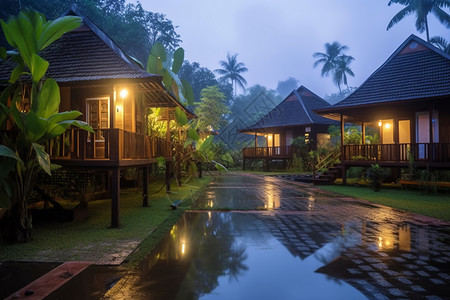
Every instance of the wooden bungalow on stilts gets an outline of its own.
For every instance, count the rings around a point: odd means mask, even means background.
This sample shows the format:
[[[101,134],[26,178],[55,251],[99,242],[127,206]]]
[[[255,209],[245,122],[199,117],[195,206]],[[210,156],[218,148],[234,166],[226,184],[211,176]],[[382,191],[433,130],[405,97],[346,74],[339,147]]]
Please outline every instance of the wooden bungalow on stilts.
[[[49,144],[47,149],[53,163],[58,164],[66,168],[73,168],[108,174],[111,199],[111,228],[120,226],[119,212],[120,192],[120,171],[135,167],[142,171],[143,185],[143,206],[148,206],[148,175],[150,166],[156,163],[156,157],[164,157],[166,161],[166,173],[167,189],[170,190],[170,172],[173,154],[169,126],[170,121],[174,119],[174,108],[179,107],[192,117],[191,113],[170,94],[164,89],[161,76],[147,73],[131,59],[99,28],[74,5],[64,14],[80,16],[83,20],[81,27],[66,33],[39,54],[50,63],[46,76],[55,79],[59,85],[61,98],[60,111],[78,110],[83,113],[82,120],[87,122],[95,130],[94,134],[78,129],[71,129]],[[159,120],[167,124],[167,135],[165,139],[147,135],[148,108],[162,108]],[[0,79],[8,80],[14,65],[3,64],[0,69]]]
[[[434,170],[450,170],[450,56],[437,48],[416,36],[412,34],[361,86],[345,99],[331,107],[315,110],[317,114],[341,122],[341,161],[343,181],[346,182],[346,170],[352,166],[358,166],[369,167],[373,164],[393,169],[395,174],[400,175],[398,171],[411,165],[415,168]],[[343,137],[345,123],[351,123],[361,126],[361,142],[357,145],[345,145]],[[365,136],[366,130],[369,126],[379,132],[380,138],[379,143],[367,144]]]
[[[254,147],[248,147],[243,149],[243,169],[246,170],[246,161],[259,160],[263,160],[266,172],[269,168],[269,163],[274,160],[282,160],[285,166],[287,161],[291,161],[294,153],[293,151],[292,140],[298,137],[304,137],[306,143],[310,143],[313,150],[319,145],[328,143],[330,139],[328,129],[330,125],[338,125],[338,122],[323,117],[316,114],[313,110],[323,108],[328,108],[330,104],[303,86],[300,86],[297,90],[293,90],[282,102],[253,125],[247,128],[240,129],[239,132],[255,135],[255,143]],[[265,145],[258,145],[258,137],[263,137]]]

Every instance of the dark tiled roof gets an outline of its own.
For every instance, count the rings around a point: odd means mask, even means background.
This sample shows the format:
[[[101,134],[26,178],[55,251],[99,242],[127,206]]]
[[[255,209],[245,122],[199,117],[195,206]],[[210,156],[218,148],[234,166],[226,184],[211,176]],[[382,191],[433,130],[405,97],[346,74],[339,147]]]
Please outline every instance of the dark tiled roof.
[[[50,63],[46,76],[55,79],[58,83],[69,82],[74,82],[110,79],[155,79],[160,78],[160,76],[147,73],[129,59],[117,45],[87,17],[82,15],[74,5],[65,13],[79,16],[83,18],[83,25],[79,28],[75,30],[64,34],[63,36],[41,52],[40,55]],[[4,64],[0,70],[0,80],[8,79],[14,65],[10,64],[9,67]]]
[[[75,31],[64,34],[62,38],[58,40],[42,52],[42,56],[50,62],[47,76],[53,78],[58,82],[69,82],[90,80],[111,79],[131,79],[155,77],[155,75],[150,74],[123,59],[118,53],[106,45],[94,32],[90,31]]]
[[[450,95],[450,56],[414,35],[411,35],[391,56],[388,60],[365,81],[361,86],[345,99],[331,107],[330,112],[334,108],[399,101],[445,96]]]
[[[245,129],[239,130],[242,132],[265,128],[306,125],[319,124],[327,124],[325,125],[337,124],[336,122],[318,115],[313,112],[314,109],[326,108],[330,106],[330,104],[303,86],[302,86],[289,94],[282,102],[253,125]]]

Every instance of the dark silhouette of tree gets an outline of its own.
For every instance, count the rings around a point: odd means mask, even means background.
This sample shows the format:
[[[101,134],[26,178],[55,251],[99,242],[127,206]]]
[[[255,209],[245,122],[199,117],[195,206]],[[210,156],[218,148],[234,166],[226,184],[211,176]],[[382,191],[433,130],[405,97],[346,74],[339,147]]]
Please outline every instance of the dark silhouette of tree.
[[[412,14],[416,14],[416,20],[415,25],[417,30],[422,34],[426,30],[427,41],[430,41],[429,35],[428,16],[431,13],[436,16],[438,20],[448,28],[450,27],[450,16],[444,9],[450,7],[450,0],[389,0],[388,6],[395,4],[400,4],[406,6],[401,10],[392,18],[387,27],[387,31],[394,25],[401,21],[407,16]]]
[[[443,37],[437,36],[430,38],[430,43],[432,44],[444,52],[450,55],[450,43],[446,41]]]
[[[163,44],[164,48],[171,52],[179,47],[181,41],[180,36],[176,31],[176,26],[163,14],[146,11],[139,2],[136,4],[127,3],[123,0],[77,0],[76,3],[79,9],[86,15],[110,37],[120,47],[124,50],[126,54],[133,56],[142,62],[145,62],[149,54],[150,49],[154,43],[159,42]],[[21,9],[27,7],[35,9],[44,14],[49,19],[54,19],[58,17],[66,10],[70,7],[71,2],[64,0],[2,0],[0,6],[0,19],[6,20],[11,16],[17,15]],[[0,38],[0,44],[4,46],[7,44],[2,35]]]
[[[338,85],[339,90],[341,93],[341,87],[340,87],[342,83],[346,85],[348,89],[349,88],[347,80],[347,74],[354,77],[354,75],[353,71],[349,68],[350,63],[354,60],[354,58],[350,56],[342,55],[337,60],[333,78],[334,82]]]
[[[231,81],[231,83],[234,83],[234,95],[236,98],[237,85],[244,89],[247,82],[241,74],[248,71],[244,63],[237,61],[237,54],[231,55],[228,52],[227,57],[227,61],[220,61],[220,66],[221,64],[222,69],[217,69],[214,71],[223,77],[219,78],[224,81]]]
[[[278,94],[279,95],[284,98],[285,97],[291,92],[295,89],[297,89],[299,85],[299,81],[296,79],[292,77],[289,77],[289,78],[283,81],[279,81],[277,85],[276,91]]]
[[[340,42],[335,41],[334,43],[325,43],[325,53],[319,52],[314,53],[313,57],[318,59],[314,63],[314,67],[323,64],[321,71],[321,76],[328,76],[331,72],[333,76],[333,81],[338,87],[341,92],[340,85],[343,83],[348,86],[347,81],[347,75],[354,76],[353,72],[348,65],[355,59],[351,56],[345,55],[344,51],[348,50],[348,47],[339,43]]]

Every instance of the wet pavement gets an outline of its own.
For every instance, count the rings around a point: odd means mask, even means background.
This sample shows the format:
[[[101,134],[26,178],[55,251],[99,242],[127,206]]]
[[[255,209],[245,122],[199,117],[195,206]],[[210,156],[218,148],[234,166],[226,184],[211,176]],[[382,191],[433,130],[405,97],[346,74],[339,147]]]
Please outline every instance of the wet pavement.
[[[160,244],[136,270],[130,270],[91,266],[45,299],[91,299],[450,299],[450,224],[434,219],[407,213],[371,203],[320,191],[310,185],[297,183],[266,176],[228,174],[217,177],[202,196],[197,200],[192,210],[184,215]]]

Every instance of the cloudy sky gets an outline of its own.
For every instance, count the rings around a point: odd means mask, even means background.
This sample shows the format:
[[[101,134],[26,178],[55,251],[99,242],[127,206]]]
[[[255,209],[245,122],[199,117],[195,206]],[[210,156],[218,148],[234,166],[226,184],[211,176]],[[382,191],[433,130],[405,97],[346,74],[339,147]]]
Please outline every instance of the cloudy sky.
[[[232,54],[238,53],[238,59],[248,67],[249,71],[244,75],[250,85],[259,84],[275,89],[279,81],[292,77],[298,79],[300,83],[321,96],[337,92],[338,88],[332,82],[332,78],[320,77],[320,68],[313,69],[314,59],[311,55],[315,52],[324,52],[324,43],[337,41],[350,47],[346,54],[351,55],[356,59],[351,66],[356,76],[349,79],[349,86],[358,86],[387,59],[398,46],[412,33],[426,39],[425,33],[421,34],[414,29],[415,16],[409,16],[386,32],[386,27],[390,20],[403,6],[397,5],[387,6],[388,0],[232,0],[225,1],[212,0],[140,0],[146,10],[163,13],[172,20],[183,40],[182,45],[186,52],[186,60],[195,61],[212,70],[219,68],[219,61],[225,59],[228,52]],[[430,22],[430,36],[439,35],[450,40],[450,32],[432,16]]]

